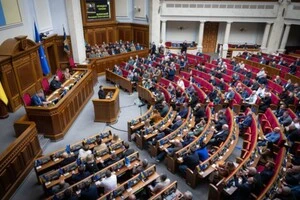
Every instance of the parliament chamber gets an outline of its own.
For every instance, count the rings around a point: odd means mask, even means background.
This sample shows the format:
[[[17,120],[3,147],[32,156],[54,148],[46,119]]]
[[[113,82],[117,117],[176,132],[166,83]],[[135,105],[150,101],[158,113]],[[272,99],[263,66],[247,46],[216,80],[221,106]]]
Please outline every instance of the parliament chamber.
[[[300,113],[300,19],[299,14],[300,0],[225,0],[221,1],[129,0],[66,0],[46,1],[30,0],[0,3],[0,139],[1,143],[0,170],[0,199],[130,199],[179,199],[183,200],[200,199],[299,199]]]

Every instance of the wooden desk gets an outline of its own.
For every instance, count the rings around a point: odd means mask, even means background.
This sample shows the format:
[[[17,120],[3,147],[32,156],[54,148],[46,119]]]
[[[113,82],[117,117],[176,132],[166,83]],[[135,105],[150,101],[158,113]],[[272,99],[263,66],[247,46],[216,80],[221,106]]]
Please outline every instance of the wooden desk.
[[[43,107],[33,106],[27,106],[25,107],[27,115],[30,121],[34,121],[36,123],[37,127],[39,133],[44,134],[45,137],[55,140],[63,138],[65,134],[70,127],[77,116],[83,108],[93,94],[93,78],[91,70],[81,69],[76,69],[76,75],[83,75],[81,79],[67,92],[65,96],[58,101],[54,106]],[[47,100],[52,100],[56,98],[59,93],[59,90],[53,93]],[[65,84],[73,83],[72,79]]]
[[[119,89],[115,87],[104,87],[105,94],[108,94],[109,92],[113,92],[113,95],[110,99],[109,97],[105,99],[94,99],[92,100],[94,108],[94,116],[95,114],[94,121],[97,122],[106,122],[111,123],[117,120],[120,111],[119,94]]]
[[[0,160],[1,165],[0,166],[0,199],[6,200],[10,198],[32,169],[34,161],[42,152],[38,139],[36,126],[34,122],[30,122],[25,116],[18,120],[14,124],[14,129],[18,137],[7,147],[5,151],[1,153]]]
[[[110,70],[106,69],[108,70],[105,71],[106,81],[110,81],[111,83],[119,85],[119,87],[120,87],[125,90],[129,92],[129,94],[132,94],[133,90],[133,85],[130,80],[127,79],[122,76],[120,76],[114,73]]]

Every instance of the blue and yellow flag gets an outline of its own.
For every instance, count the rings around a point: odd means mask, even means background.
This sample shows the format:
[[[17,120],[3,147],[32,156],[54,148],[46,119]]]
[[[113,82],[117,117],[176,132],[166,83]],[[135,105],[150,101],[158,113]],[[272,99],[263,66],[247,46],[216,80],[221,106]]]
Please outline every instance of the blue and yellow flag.
[[[7,105],[8,104],[8,100],[4,90],[0,81],[0,100],[1,100]]]
[[[40,59],[40,61],[43,73],[45,75],[49,74],[50,70],[48,62],[42,45],[40,45],[38,50]],[[37,23],[34,23],[35,35],[35,41],[36,43],[40,43],[41,42],[40,39],[40,35],[37,29],[36,24]]]

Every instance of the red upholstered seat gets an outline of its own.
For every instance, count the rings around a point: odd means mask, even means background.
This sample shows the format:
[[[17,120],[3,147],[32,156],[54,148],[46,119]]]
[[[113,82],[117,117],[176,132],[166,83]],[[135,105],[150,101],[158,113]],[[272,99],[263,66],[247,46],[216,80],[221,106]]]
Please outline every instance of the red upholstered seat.
[[[165,43],[166,48],[167,47],[171,47],[172,46],[172,42],[168,42],[170,41],[166,42]]]
[[[24,105],[27,106],[31,106],[31,98],[30,94],[26,93],[25,93],[22,98],[23,100]]]
[[[51,93],[53,91],[50,90],[50,86],[47,78],[43,78],[41,82],[42,88],[45,94],[47,95]]]
[[[58,68],[56,74],[61,82],[65,81],[64,80],[64,76],[61,70],[59,69]]]

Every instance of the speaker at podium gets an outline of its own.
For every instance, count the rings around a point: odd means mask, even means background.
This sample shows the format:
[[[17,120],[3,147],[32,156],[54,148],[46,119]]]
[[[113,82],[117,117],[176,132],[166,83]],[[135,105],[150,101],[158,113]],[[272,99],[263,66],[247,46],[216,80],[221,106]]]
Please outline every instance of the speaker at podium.
[[[119,88],[115,87],[103,87],[103,89],[105,93],[106,98],[104,99],[94,99],[92,100],[94,108],[94,121],[97,122],[102,122],[111,123],[116,122],[120,111],[119,94]]]

